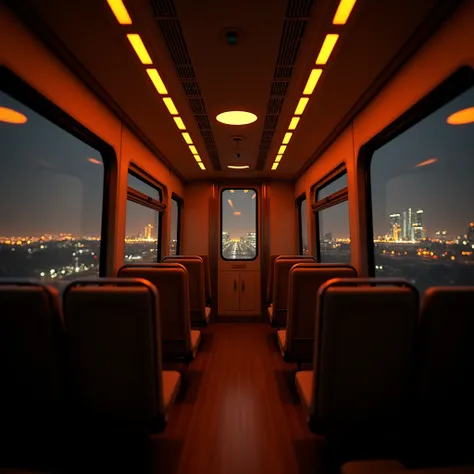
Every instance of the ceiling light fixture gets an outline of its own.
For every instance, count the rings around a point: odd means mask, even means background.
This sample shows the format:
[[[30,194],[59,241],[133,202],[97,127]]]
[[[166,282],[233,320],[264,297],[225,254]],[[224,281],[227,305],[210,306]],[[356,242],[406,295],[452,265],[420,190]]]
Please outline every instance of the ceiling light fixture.
[[[144,44],[139,34],[127,34],[128,39],[140,60],[143,64],[147,65],[151,65],[152,61]]]
[[[251,167],[248,165],[227,165],[227,168],[237,170],[241,170],[248,169]]]
[[[244,193],[248,193],[248,190],[244,190]]]
[[[288,128],[290,130],[295,130],[297,126],[300,119],[300,117],[293,117],[291,120],[290,124]]]
[[[272,166],[271,170],[276,170],[278,168],[279,164],[279,162],[274,162]]]
[[[295,110],[294,114],[297,115],[302,115],[304,111],[309,100],[309,98],[307,97],[301,97]]]
[[[190,150],[193,155],[197,155],[198,153],[196,147],[193,145],[189,145],[189,148]]]
[[[316,65],[323,65],[327,64],[329,58],[334,48],[339,37],[339,34],[327,34],[320,51],[316,60]]]
[[[164,97],[163,100],[168,110],[171,115],[178,115],[178,111],[171,97]]]
[[[198,163],[202,161],[199,155],[197,154],[195,155],[193,155],[195,159]]]
[[[107,0],[108,4],[115,16],[120,25],[129,25],[133,23],[124,4],[122,0]]]
[[[186,127],[181,117],[177,116],[178,117],[173,117],[174,120],[179,130],[186,130]]]
[[[201,169],[202,170],[206,170],[206,168],[204,164],[205,163],[199,162],[198,163],[198,164]]]
[[[291,138],[293,134],[292,132],[287,132],[284,137],[282,143],[282,144],[287,145],[291,139]]]
[[[281,145],[277,154],[279,155],[283,155],[287,147],[286,145]]]
[[[472,123],[474,122],[474,107],[471,107],[464,109],[454,113],[447,118],[447,123],[453,125],[460,125]]]
[[[307,95],[311,95],[313,92],[320,78],[322,73],[322,69],[313,69],[311,72],[303,92],[303,94]]]
[[[88,161],[93,164],[103,165],[101,164],[103,163],[95,158],[88,158]]]
[[[356,0],[341,0],[333,20],[333,25],[343,25],[347,22],[349,17],[356,2]]]
[[[282,157],[282,155],[277,155],[275,159],[275,162],[278,163],[281,161]]]
[[[234,211],[234,215],[237,216],[241,215],[241,212],[239,211]]]
[[[437,162],[437,158],[432,158],[427,160],[426,160],[415,165],[415,167],[421,167],[429,165],[434,163]]]
[[[148,74],[158,93],[164,95],[168,94],[168,92],[157,70],[153,68],[147,68],[146,70]]]
[[[0,107],[0,121],[3,122],[14,124],[22,124],[27,122],[27,117],[23,114],[19,112],[9,108],[5,107]]]
[[[229,125],[246,125],[254,122],[257,120],[257,116],[252,113],[244,111],[228,111],[219,114],[216,116],[216,120],[222,123]]]
[[[192,145],[193,143],[192,139],[189,133],[185,132],[183,132],[182,135],[185,141],[188,145]],[[193,154],[197,154],[197,152]]]

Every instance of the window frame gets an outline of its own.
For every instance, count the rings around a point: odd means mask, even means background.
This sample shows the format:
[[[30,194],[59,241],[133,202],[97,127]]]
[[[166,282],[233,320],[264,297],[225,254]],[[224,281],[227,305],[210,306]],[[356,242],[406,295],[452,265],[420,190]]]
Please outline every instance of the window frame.
[[[165,189],[161,184],[150,175],[139,167],[134,162],[130,162],[128,170],[127,179],[129,174],[151,187],[157,190],[160,200],[158,200],[139,191],[130,186],[127,185],[127,200],[151,209],[156,211],[158,214],[158,225],[159,227],[157,237],[157,263],[161,261],[162,253],[162,233],[163,213],[167,210],[167,205],[163,201],[164,193]]]
[[[298,221],[298,237],[299,255],[304,255],[303,252],[303,228],[302,223],[303,225],[302,218],[302,205],[304,201],[307,201],[306,193],[304,192],[299,196],[297,197],[296,201]],[[308,235],[308,222],[307,224],[307,228],[306,230]]]
[[[112,229],[115,209],[115,196],[118,174],[117,156],[113,147],[70,115],[57,105],[38,91],[7,67],[2,65],[0,69],[0,90],[4,92],[53,124],[99,152],[101,156],[104,170],[103,178],[102,207],[100,237],[99,276],[103,277],[112,273],[107,271],[107,266],[109,262],[109,258],[113,258],[113,251],[110,239],[113,239],[114,233]]]
[[[320,212],[343,203],[349,200],[348,191],[348,185],[342,188],[325,197],[318,200],[318,193],[324,188],[347,174],[347,169],[345,163],[343,162],[335,168],[312,187],[312,196],[314,196],[314,202],[310,205],[315,216],[316,232],[316,257],[318,262],[321,262],[320,221]],[[350,214],[349,216],[349,226],[350,224]]]
[[[258,226],[259,220],[259,200],[258,189],[251,187],[245,187],[239,186],[237,187],[225,187],[220,190],[220,237],[219,241],[220,251],[220,256],[223,261],[230,262],[248,262],[255,261],[259,256],[259,230]],[[224,192],[228,190],[237,190],[235,189],[242,190],[247,189],[255,192],[256,209],[255,216],[256,243],[256,251],[255,256],[251,259],[227,259],[223,256],[222,251],[223,246],[222,245],[223,219],[223,212],[222,197]]]
[[[365,224],[367,240],[366,244],[369,276],[375,276],[375,248],[374,243],[371,183],[371,165],[373,156],[376,151],[426,118],[470,88],[474,86],[474,69],[469,66],[462,66],[439,84],[367,142],[360,149],[358,159],[358,171],[363,177],[363,187],[361,195],[363,196],[363,208],[365,208],[366,218]]]
[[[184,205],[184,200],[180,196],[173,192],[171,198],[171,199],[177,203],[177,234],[176,251],[176,255],[180,255],[181,245],[181,229],[182,225],[181,221],[182,213],[182,208]],[[170,206],[170,214],[172,210],[172,206]],[[169,242],[168,244],[168,252],[169,250]],[[171,224],[171,218],[170,221]],[[171,237],[170,240],[171,242]]]

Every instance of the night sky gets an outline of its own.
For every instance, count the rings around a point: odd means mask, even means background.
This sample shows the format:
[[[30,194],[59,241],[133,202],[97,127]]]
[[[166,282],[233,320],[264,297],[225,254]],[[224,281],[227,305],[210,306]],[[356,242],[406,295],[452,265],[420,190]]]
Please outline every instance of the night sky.
[[[28,123],[19,125],[0,122],[1,175],[0,180],[0,236],[38,236],[44,233],[70,232],[75,235],[100,236],[103,183],[103,167],[100,153],[35,113],[0,91],[0,106],[9,107],[26,115]],[[408,207],[424,209],[424,224],[428,236],[433,236],[436,230],[446,229],[451,237],[465,232],[470,222],[474,221],[474,123],[454,126],[446,123],[448,116],[457,111],[474,105],[474,88],[472,88],[374,153],[371,169],[374,235],[382,235],[388,232],[390,213],[401,213]],[[233,238],[255,231],[255,211],[257,200],[252,198],[253,191],[236,190],[236,192],[225,191],[223,195],[223,230],[228,231]],[[349,237],[348,211],[346,203],[323,212],[321,219],[323,233],[331,232],[334,237]],[[157,217],[154,211],[129,202],[127,208],[127,235],[143,232],[144,226],[150,223],[157,229]],[[129,184],[155,198],[159,198],[156,190],[130,176]],[[322,191],[326,195],[346,185],[341,181]],[[177,212],[172,210],[172,238],[175,233]],[[419,168],[415,165],[434,158],[434,163]],[[233,207],[229,206],[228,199],[232,199]]]

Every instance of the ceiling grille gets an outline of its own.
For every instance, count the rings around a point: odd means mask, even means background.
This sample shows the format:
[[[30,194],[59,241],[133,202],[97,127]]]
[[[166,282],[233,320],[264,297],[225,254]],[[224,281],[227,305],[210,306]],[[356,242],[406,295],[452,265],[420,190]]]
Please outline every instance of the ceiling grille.
[[[221,166],[210,123],[203,98],[197,81],[179,20],[178,21],[174,0],[150,0],[155,14],[155,19],[161,31],[171,57],[175,65],[177,73],[188,101],[196,122],[204,141],[210,160],[215,171],[221,170]]]
[[[262,135],[257,160],[256,170],[263,170],[265,166],[268,153],[279,118],[297,57],[300,44],[303,38],[306,25],[309,18],[313,0],[289,0],[287,7],[281,39],[272,82],[270,92]]]

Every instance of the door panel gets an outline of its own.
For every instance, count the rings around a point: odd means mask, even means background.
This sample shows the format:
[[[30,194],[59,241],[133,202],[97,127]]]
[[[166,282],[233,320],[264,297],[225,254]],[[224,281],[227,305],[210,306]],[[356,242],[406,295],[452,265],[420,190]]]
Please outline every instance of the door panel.
[[[260,283],[259,272],[249,271],[249,272],[240,272],[240,311],[244,312],[259,313],[260,301],[259,297],[260,293]]]
[[[239,287],[240,289],[239,275],[237,272],[225,271],[220,273],[219,278],[219,313],[235,313],[239,311]]]

